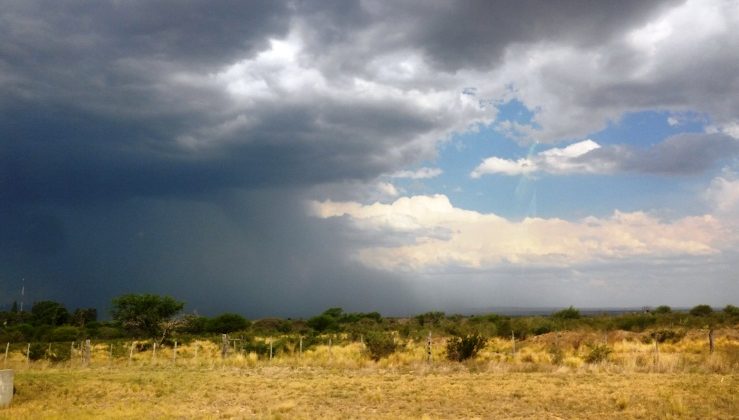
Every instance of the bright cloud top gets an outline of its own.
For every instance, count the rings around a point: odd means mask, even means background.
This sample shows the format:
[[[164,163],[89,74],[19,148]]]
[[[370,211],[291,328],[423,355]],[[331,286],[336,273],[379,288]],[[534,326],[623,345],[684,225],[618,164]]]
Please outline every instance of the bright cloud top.
[[[717,133],[687,133],[670,137],[660,143],[647,148],[637,148],[625,145],[602,146],[590,139],[571,144],[563,148],[553,148],[518,159],[506,159],[494,156],[487,158],[471,172],[470,176],[475,179],[487,174],[521,175],[539,172],[554,174],[609,174],[619,172],[629,172],[649,174],[681,175],[702,172],[714,166],[719,162],[739,155],[739,141],[725,134]]]
[[[585,162],[578,162],[577,158],[602,146],[591,140],[586,140],[581,142],[575,143],[563,148],[552,148],[529,157],[515,160],[492,157],[486,159],[470,174],[474,178],[478,178],[483,175],[490,174],[519,175],[542,171],[553,173],[592,172],[599,172],[607,170],[607,165],[592,165]]]
[[[690,217],[668,222],[643,212],[624,213],[616,211],[608,218],[589,217],[578,221],[568,221],[556,218],[528,218],[516,222],[493,214],[486,214],[454,207],[445,195],[403,197],[390,204],[375,203],[367,206],[354,202],[311,202],[312,215],[323,219],[341,217],[347,217],[360,232],[411,236],[412,240],[396,245],[377,245],[360,249],[355,256],[365,265],[390,270],[404,270],[419,271],[456,266],[475,268],[487,268],[502,264],[522,264],[565,265],[642,256],[661,257],[692,255],[706,255],[718,252],[717,244],[720,240],[721,223],[710,215]]]

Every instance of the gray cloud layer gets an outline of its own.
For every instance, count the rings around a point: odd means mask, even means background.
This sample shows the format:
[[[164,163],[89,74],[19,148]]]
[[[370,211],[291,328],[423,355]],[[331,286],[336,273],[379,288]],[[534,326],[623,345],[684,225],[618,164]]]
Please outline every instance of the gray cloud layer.
[[[343,226],[306,219],[299,205],[303,197],[327,185],[365,183],[435,156],[437,145],[456,132],[496,119],[488,102],[516,97],[540,113],[536,118],[544,130],[531,135],[554,141],[589,132],[625,110],[660,107],[710,112],[721,122],[735,117],[736,99],[727,94],[737,82],[736,36],[722,33],[705,39],[724,42],[706,50],[662,50],[664,64],[642,78],[618,78],[640,66],[642,55],[624,45],[625,34],[680,3],[630,1],[613,4],[560,1],[489,2],[369,1],[156,2],[4,1],[0,10],[0,214],[4,228],[0,232],[0,294],[11,297],[19,278],[26,277],[38,297],[101,304],[118,292],[145,290],[173,293],[211,311],[242,308],[250,314],[303,313],[323,305],[344,304],[364,309],[370,306],[401,312],[424,305],[415,301],[417,283],[383,281],[378,273],[345,261],[346,249],[357,245],[341,235]],[[563,46],[575,56],[542,60],[542,68],[525,67],[539,51],[558,51]],[[578,57],[602,53],[598,67],[578,69]],[[479,96],[460,95],[469,86],[478,87]],[[553,119],[555,107],[564,113]],[[546,78],[545,89],[535,82]],[[697,54],[706,59],[695,65]],[[613,149],[611,155],[629,153]]]

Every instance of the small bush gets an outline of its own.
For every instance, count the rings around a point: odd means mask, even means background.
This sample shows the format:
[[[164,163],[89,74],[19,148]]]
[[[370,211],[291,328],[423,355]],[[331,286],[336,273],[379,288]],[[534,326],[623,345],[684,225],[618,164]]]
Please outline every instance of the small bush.
[[[581,318],[580,310],[575,309],[572,305],[570,307],[559,311],[552,314],[552,317],[558,319],[577,319]]]
[[[662,343],[669,341],[674,343],[678,342],[683,338],[685,334],[677,331],[666,329],[657,330],[650,333],[649,336],[652,340]]]
[[[627,314],[629,315],[624,315],[618,318],[614,322],[617,328],[627,331],[642,331],[648,327],[656,323],[657,319],[656,317],[650,314]]]
[[[48,340],[54,342],[58,342],[75,341],[80,337],[81,333],[79,328],[74,326],[66,325],[65,326],[55,327],[48,335]]]
[[[713,310],[710,305],[701,304],[703,305],[698,305],[694,307],[689,311],[690,315],[695,316],[706,316],[710,315],[713,311]]]
[[[553,364],[558,365],[562,364],[562,363],[564,359],[564,353],[560,347],[553,345],[548,348],[548,352],[550,357]]]
[[[369,332],[365,338],[366,352],[372,360],[377,361],[384,357],[386,357],[393,353],[397,350],[397,346],[392,335],[380,332]]]
[[[724,308],[723,312],[730,316],[739,316],[739,307],[729,304]]]
[[[472,334],[463,337],[457,336],[458,337],[453,337],[448,340],[446,350],[448,359],[454,361],[463,361],[475,357],[479,351],[483,349],[487,343],[487,339],[478,334]]]
[[[607,360],[609,355],[612,353],[612,349],[606,345],[596,345],[590,347],[590,352],[585,358],[586,363],[599,363]]]
[[[672,310],[670,306],[665,305],[661,305],[656,308],[655,307],[654,313],[657,314],[668,314],[672,312]]]
[[[32,343],[30,346],[29,358],[33,361],[39,360],[45,357],[47,352],[47,347],[42,343]]]

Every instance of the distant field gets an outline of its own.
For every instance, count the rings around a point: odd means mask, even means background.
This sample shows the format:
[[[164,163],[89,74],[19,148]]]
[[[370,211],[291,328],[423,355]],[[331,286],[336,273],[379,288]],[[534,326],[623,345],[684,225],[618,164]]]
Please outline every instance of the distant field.
[[[178,367],[62,369],[20,371],[15,381],[19,391],[11,408],[0,412],[1,418],[91,418],[104,417],[181,418],[198,417],[319,418],[627,418],[736,418],[739,413],[739,381],[735,374],[686,373],[672,374],[644,373],[610,373],[606,371],[502,372],[487,372],[460,365],[439,365],[386,369],[375,366],[360,368],[261,366],[250,368],[223,368],[203,369]]]

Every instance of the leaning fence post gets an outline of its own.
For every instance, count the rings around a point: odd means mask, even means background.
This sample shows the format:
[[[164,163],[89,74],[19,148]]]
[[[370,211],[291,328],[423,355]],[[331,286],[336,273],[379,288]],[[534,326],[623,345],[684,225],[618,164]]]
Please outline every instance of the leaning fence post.
[[[157,344],[155,340],[153,344],[152,362],[153,364],[156,360],[156,354]]]
[[[303,339],[302,334],[299,338],[299,355],[302,359],[303,345]]]
[[[710,327],[708,335],[709,341],[709,352],[712,354],[714,351],[714,329]]]
[[[516,352],[515,341],[515,334],[512,330],[511,334],[512,344],[512,354],[514,357]]]
[[[7,361],[9,349],[9,343],[10,345],[9,341],[6,345],[6,347],[5,351],[3,367],[5,368],[7,364]]]
[[[27,344],[26,361],[26,365],[29,366],[30,364],[30,343]]]
[[[174,343],[173,352],[173,363],[176,364],[177,358],[177,342],[175,339]]]
[[[75,345],[74,347],[75,343],[74,340],[71,344],[70,349],[70,359],[69,357],[70,363],[70,370],[73,366],[74,353]]]
[[[273,358],[273,344],[272,339],[270,336],[269,343],[269,360],[272,360]]]
[[[132,341],[129,354],[128,364],[130,365],[132,361],[132,359],[134,348],[134,341]]]

